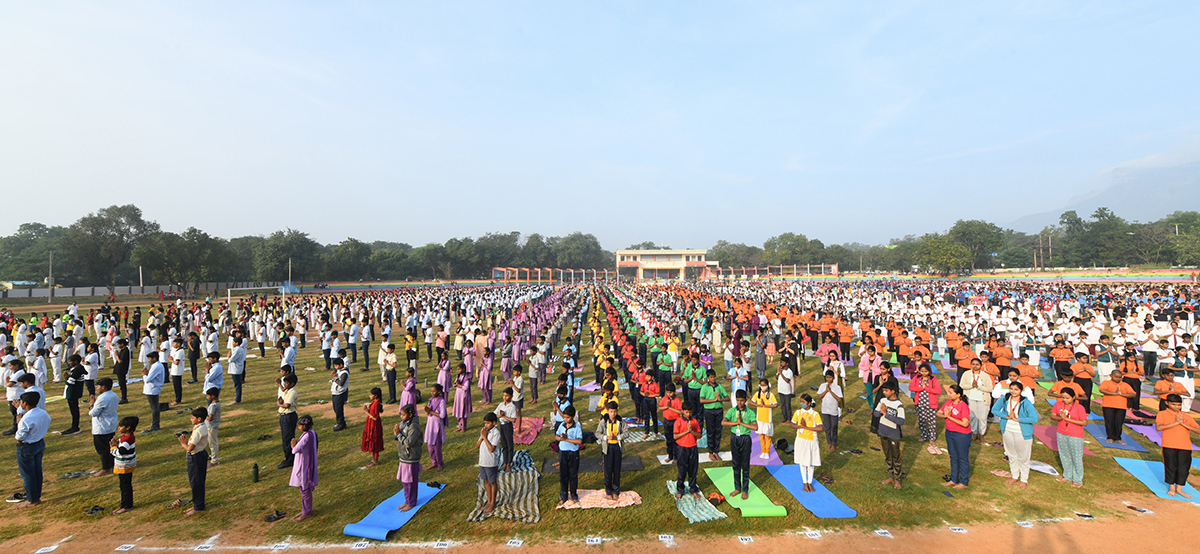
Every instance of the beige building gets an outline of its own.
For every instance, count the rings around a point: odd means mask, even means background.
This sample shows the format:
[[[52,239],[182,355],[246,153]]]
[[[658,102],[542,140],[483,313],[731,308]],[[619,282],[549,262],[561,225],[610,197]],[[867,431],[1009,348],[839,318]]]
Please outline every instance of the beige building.
[[[623,277],[638,280],[659,280],[706,279],[717,275],[718,262],[706,260],[707,250],[621,250],[616,253],[616,265],[618,273]]]

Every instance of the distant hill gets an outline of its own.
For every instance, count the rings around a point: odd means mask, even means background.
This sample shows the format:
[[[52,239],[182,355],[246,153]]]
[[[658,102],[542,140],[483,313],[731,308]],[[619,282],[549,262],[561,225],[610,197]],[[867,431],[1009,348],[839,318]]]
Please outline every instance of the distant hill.
[[[1112,183],[1104,189],[1076,200],[1058,210],[1024,216],[1008,224],[1012,229],[1034,234],[1049,225],[1056,225],[1062,212],[1073,210],[1086,220],[1097,207],[1108,207],[1117,215],[1129,221],[1151,222],[1177,211],[1186,210],[1200,210],[1200,161],[1171,167],[1130,169],[1118,168],[1111,170]]]

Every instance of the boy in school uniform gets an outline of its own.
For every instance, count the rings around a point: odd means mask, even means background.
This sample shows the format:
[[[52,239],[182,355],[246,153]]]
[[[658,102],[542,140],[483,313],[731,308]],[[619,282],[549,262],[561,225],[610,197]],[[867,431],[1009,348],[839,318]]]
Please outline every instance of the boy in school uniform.
[[[291,441],[295,436],[295,431],[298,419],[297,411],[298,393],[295,388],[297,381],[296,374],[288,373],[276,379],[279,387],[277,394],[277,405],[284,458],[276,467],[280,469],[291,468],[294,464],[294,455],[292,451]]]
[[[221,418],[221,406],[219,400],[219,389],[211,388],[206,391],[206,398],[208,402],[206,424],[208,431],[208,446],[211,451],[208,466],[213,467],[219,465],[218,456],[219,451],[218,430]]]
[[[620,493],[620,477],[624,443],[628,430],[627,425],[618,413],[618,405],[610,402],[606,407],[605,414],[599,419],[595,433],[599,440],[603,457],[605,493],[607,498],[618,502]]]
[[[205,500],[205,493],[206,477],[209,457],[207,449],[208,443],[208,430],[205,422],[208,416],[207,409],[203,407],[198,407],[191,411],[191,422],[193,426],[190,436],[187,432],[179,432],[178,438],[181,445],[187,454],[187,462],[188,478],[192,496],[192,506],[185,511],[185,517],[206,509]],[[170,507],[179,507],[183,505],[182,501],[177,499]]]
[[[699,422],[692,415],[692,405],[685,401],[681,406],[681,416],[675,420],[673,431],[676,444],[677,478],[675,499],[680,499],[685,491],[696,498],[701,499],[697,482],[698,458],[697,442],[701,432]],[[685,478],[688,482],[685,490]]]
[[[731,444],[732,462],[734,477],[734,489],[728,496],[741,495],[743,500],[748,499],[751,447],[751,432],[757,430],[757,420],[755,411],[746,407],[747,395],[745,390],[737,390],[735,399],[736,405],[732,407],[725,413],[721,426],[731,427]]]
[[[666,438],[667,460],[668,463],[675,463],[677,456],[677,449],[674,428],[675,423],[682,414],[682,399],[677,396],[675,383],[672,380],[666,383],[665,389],[666,393],[659,401],[659,407],[662,411],[664,423],[664,433]]]
[[[495,509],[498,487],[498,467],[499,457],[496,451],[500,446],[501,436],[496,427],[498,419],[495,413],[489,413],[484,416],[484,423],[477,440],[479,475],[483,483],[487,500],[486,504],[482,509],[483,513],[489,514]]]
[[[719,461],[720,444],[722,437],[722,428],[721,421],[724,413],[723,403],[729,396],[722,385],[717,382],[715,371],[710,369],[707,373],[707,382],[700,388],[700,397],[702,402],[705,421],[704,426],[707,432],[709,457],[710,461]]]
[[[579,462],[579,447],[582,442],[582,431],[580,425],[574,421],[576,409],[568,404],[561,412],[562,421],[555,426],[555,438],[558,442],[559,454],[560,498],[557,508],[564,506],[568,500],[577,503],[579,499],[577,489]],[[560,389],[560,396],[565,396],[565,391]]]
[[[503,454],[503,461],[501,469],[506,472],[510,470],[514,452],[514,429],[513,425],[518,419],[518,409],[512,400],[513,392],[512,388],[506,388],[502,393],[502,400],[497,406],[494,412],[498,418],[501,437],[501,446]]]
[[[651,376],[647,375],[641,388],[641,392],[643,403],[643,415],[647,418],[643,423],[643,430],[649,435],[652,427],[654,436],[659,433],[659,420],[657,416],[657,412],[658,400],[660,395],[658,381]]]

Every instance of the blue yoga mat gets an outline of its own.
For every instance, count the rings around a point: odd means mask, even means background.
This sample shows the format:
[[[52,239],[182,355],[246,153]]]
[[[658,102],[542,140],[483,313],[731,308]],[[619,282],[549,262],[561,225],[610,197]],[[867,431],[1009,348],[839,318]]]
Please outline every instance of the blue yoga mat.
[[[417,506],[405,512],[401,512],[397,509],[404,504],[404,495],[402,491],[385,500],[373,509],[367,516],[357,523],[347,524],[342,531],[345,535],[377,540],[386,541],[389,533],[398,529],[411,520],[418,510],[443,489],[435,488],[423,483],[419,483],[417,493]]]
[[[819,482],[814,479],[812,484],[816,492],[809,493],[802,490],[803,485],[799,466],[792,464],[773,466],[765,466],[768,471],[784,488],[790,492],[803,507],[819,518],[853,518],[857,516],[857,512],[839,499]]]
[[[1088,419],[1090,420],[1103,421],[1103,417],[1094,413],[1088,412]],[[1057,403],[1056,399],[1048,398],[1044,398],[1052,407]],[[1104,437],[1104,430],[1101,424],[1101,436]]]
[[[1149,451],[1134,440],[1122,429],[1122,434],[1121,438],[1126,444],[1111,443],[1107,442],[1107,433],[1104,424],[1089,424],[1085,428],[1096,440],[1099,445],[1106,448],[1146,453]]]
[[[1169,488],[1163,479],[1164,473],[1163,462],[1114,457],[1116,462],[1160,498],[1183,501],[1200,504],[1200,492],[1190,485],[1185,485],[1183,490],[1193,498],[1189,499],[1180,496],[1171,496],[1167,494]]]

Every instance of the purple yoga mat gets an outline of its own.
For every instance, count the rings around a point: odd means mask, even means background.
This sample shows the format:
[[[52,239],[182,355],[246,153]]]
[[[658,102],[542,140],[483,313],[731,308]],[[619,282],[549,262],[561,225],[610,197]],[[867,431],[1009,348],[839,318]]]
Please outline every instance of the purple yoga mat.
[[[1058,453],[1057,438],[1057,426],[1034,425],[1034,436],[1053,451]],[[1083,452],[1085,455],[1094,456],[1096,455],[1085,446]]]
[[[588,391],[588,392],[600,390],[601,386],[595,382],[597,381],[593,380],[587,384],[577,386],[576,389],[580,391]]]
[[[1126,423],[1126,426],[1135,431],[1141,434],[1162,448],[1162,433],[1156,429],[1154,425],[1138,425]],[[1191,449],[1194,451],[1200,449],[1193,444]]]
[[[942,365],[944,369],[949,370],[951,370],[955,367],[951,365],[949,360],[945,359],[942,360]]]
[[[759,466],[778,465],[784,465],[778,454],[773,443],[770,448],[770,459],[763,459],[759,457],[762,451],[758,433],[752,431],[751,440],[752,440],[751,465]]]

